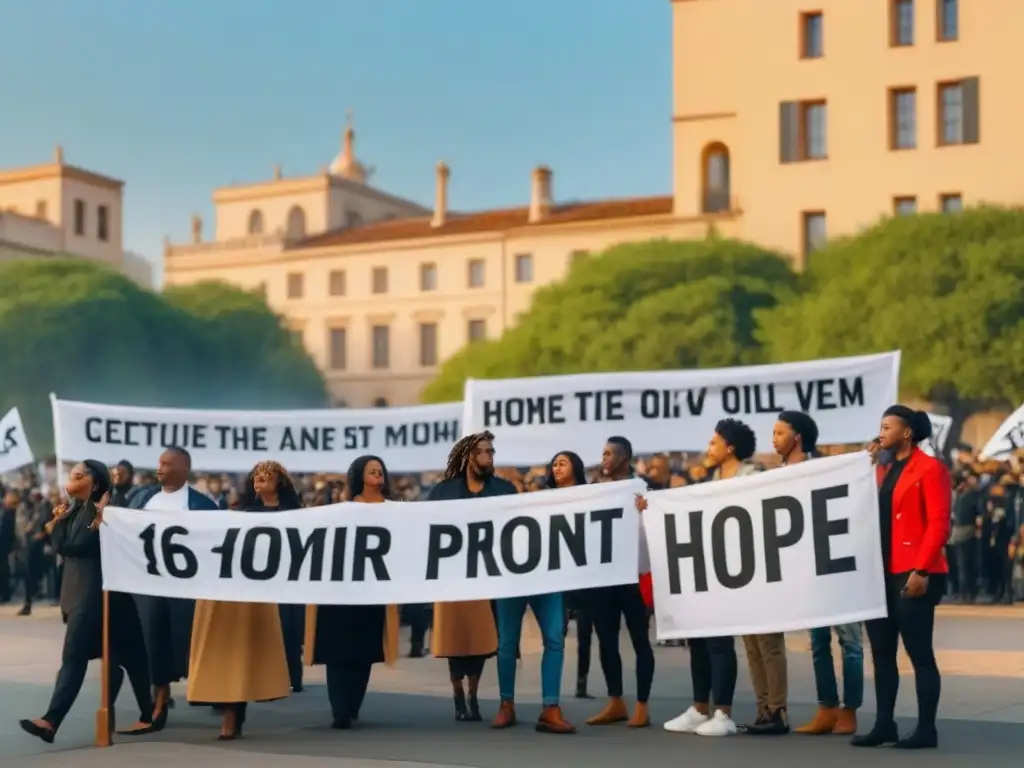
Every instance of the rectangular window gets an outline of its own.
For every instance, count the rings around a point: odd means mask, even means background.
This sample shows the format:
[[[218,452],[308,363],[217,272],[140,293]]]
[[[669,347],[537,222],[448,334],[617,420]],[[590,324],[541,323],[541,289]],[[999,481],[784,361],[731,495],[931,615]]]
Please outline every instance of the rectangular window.
[[[936,0],[937,6],[937,38],[941,43],[959,40],[959,0]]]
[[[75,199],[74,204],[74,234],[78,236],[84,236],[86,232],[86,205],[84,201],[80,199]]]
[[[826,213],[821,211],[803,213],[803,250],[805,258],[825,245],[827,238],[827,222]]]
[[[940,83],[938,87],[938,145],[945,146],[980,143],[980,129],[979,78],[968,78],[959,81]]]
[[[584,250],[575,250],[570,253],[569,260],[569,266],[571,267],[587,257],[590,251]]]
[[[890,90],[890,148],[895,150],[916,148],[916,88],[900,88]]]
[[[347,328],[330,328],[328,334],[328,363],[331,370],[345,370],[347,366]]]
[[[480,288],[484,286],[485,282],[485,261],[482,259],[472,259],[468,262],[467,283],[469,288]]]
[[[958,193],[950,193],[940,195],[940,207],[943,213],[957,213],[963,210],[963,205],[962,196]]]
[[[807,160],[827,159],[827,104],[823,102],[803,102],[801,106],[801,120],[800,124],[801,136],[801,147],[802,159]]]
[[[39,200],[36,204],[36,217],[43,219],[47,218],[47,200]]]
[[[896,47],[914,46],[914,27],[915,23],[914,0],[892,0],[890,24],[890,45]]]
[[[917,201],[916,197],[910,196],[898,196],[893,199],[893,207],[894,215],[899,216],[905,216],[917,214]]]
[[[438,328],[436,323],[423,323],[419,325],[420,347],[420,365],[423,367],[432,367],[437,365],[438,348]]]
[[[532,254],[517,254],[515,257],[515,283],[529,283],[533,281],[533,267]]]
[[[388,271],[386,267],[374,267],[372,271],[372,294],[384,294],[388,292]]]
[[[822,58],[824,54],[823,39],[823,14],[819,12],[807,12],[800,15],[801,32],[801,58],[808,59]]]
[[[304,281],[304,276],[300,273],[289,273],[287,276],[287,299],[300,299],[303,297]]]
[[[385,369],[389,368],[390,362],[390,330],[388,326],[384,325],[374,325],[372,328],[372,367],[375,369]]]
[[[97,239],[106,243],[109,239],[109,208],[105,205],[99,205],[97,209]]]
[[[437,268],[435,264],[431,263],[425,263],[420,265],[420,290],[425,292],[437,290]]]
[[[468,342],[472,343],[485,340],[487,335],[486,320],[482,319],[473,319],[468,321],[467,328],[467,336]]]
[[[347,292],[347,283],[346,272],[343,270],[333,270],[329,272],[328,288],[330,296],[345,296]]]

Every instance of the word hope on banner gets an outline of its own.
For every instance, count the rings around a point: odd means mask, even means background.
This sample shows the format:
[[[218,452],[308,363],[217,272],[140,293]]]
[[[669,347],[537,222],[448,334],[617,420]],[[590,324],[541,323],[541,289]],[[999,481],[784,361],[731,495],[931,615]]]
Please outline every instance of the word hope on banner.
[[[294,604],[408,604],[502,598],[631,583],[638,579],[640,527],[634,496],[646,487],[639,479],[518,495],[456,501],[370,504],[350,503],[275,513],[187,511],[165,512],[106,508],[101,534],[104,589],[166,597]]]
[[[28,443],[18,409],[16,407],[10,409],[0,421],[0,473],[10,472],[35,461],[32,451]]]
[[[1004,421],[985,445],[980,453],[980,457],[984,459],[997,459],[1001,460],[1008,459],[1014,452],[1024,449],[1024,403]]]
[[[887,615],[879,526],[878,498],[874,470],[868,455],[862,452],[808,461],[755,475],[648,493],[643,520],[650,555],[658,638],[665,639],[769,633],[851,623]]]
[[[606,373],[496,380],[468,380],[465,387],[463,424],[467,433],[488,429],[497,436],[502,464],[523,465],[547,460],[559,450],[572,450],[584,457],[594,456],[608,437],[617,433],[628,437],[637,453],[679,450],[703,450],[718,420],[731,416],[745,421],[760,435],[770,435],[776,416],[781,410],[799,410],[813,415],[819,427],[821,444],[860,443],[875,436],[883,410],[897,400],[900,352],[783,364],[704,370]]]
[[[391,472],[420,472],[444,467],[452,443],[460,437],[460,403],[388,408],[265,411],[197,410],[110,405],[61,400],[51,396],[55,424],[57,456],[65,462],[92,458],[111,464],[124,459],[139,467],[155,467],[160,453],[168,446],[180,446],[190,452],[195,470],[241,472],[266,459],[278,460],[292,472],[344,472],[359,455],[372,454],[384,456]]]

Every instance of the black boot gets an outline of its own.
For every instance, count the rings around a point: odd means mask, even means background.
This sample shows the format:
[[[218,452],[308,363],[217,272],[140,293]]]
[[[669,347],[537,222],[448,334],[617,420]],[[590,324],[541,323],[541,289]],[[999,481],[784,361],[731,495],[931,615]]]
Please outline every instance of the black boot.
[[[894,721],[886,723],[876,723],[871,730],[867,734],[855,735],[851,741],[851,745],[857,747],[876,747],[888,744],[896,744],[899,740],[898,728]]]
[[[772,712],[765,712],[763,717],[759,718],[753,725],[745,726],[745,730],[748,734],[755,735],[784,735],[789,733],[790,729],[786,716],[786,712],[785,708],[781,708]]]
[[[478,689],[480,678],[479,676],[473,676],[469,678],[468,702],[469,714],[468,720],[478,722],[482,720],[482,716],[479,708],[478,697]]]
[[[576,687],[575,698],[580,699],[593,699],[593,696],[589,695],[587,687],[587,676],[583,676],[578,678]]]
[[[938,746],[938,737],[936,729],[923,729],[919,726],[911,735],[906,738],[898,740],[895,744],[893,748],[908,750],[935,748]]]
[[[455,717],[456,721],[463,722],[469,720],[469,714],[467,708],[465,693],[460,688],[454,692],[453,696],[455,709]]]

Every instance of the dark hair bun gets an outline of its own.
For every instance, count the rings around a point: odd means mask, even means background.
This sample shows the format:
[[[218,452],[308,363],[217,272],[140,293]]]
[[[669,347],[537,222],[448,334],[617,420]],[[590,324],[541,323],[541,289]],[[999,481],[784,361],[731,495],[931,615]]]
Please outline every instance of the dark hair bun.
[[[933,432],[931,420],[926,412],[922,411],[915,411],[909,420],[909,425],[913,434],[913,438],[915,443],[921,442],[931,437]]]

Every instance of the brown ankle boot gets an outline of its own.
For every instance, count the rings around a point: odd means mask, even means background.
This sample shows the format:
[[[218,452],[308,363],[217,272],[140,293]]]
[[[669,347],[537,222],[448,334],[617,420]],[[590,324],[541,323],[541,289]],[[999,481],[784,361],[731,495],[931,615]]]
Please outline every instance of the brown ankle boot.
[[[629,720],[629,714],[625,704],[621,697],[612,697],[601,712],[585,721],[589,725],[608,725]]]
[[[839,708],[824,707],[820,706],[811,722],[795,729],[794,733],[816,735],[831,734],[838,721],[840,712]]]
[[[632,716],[627,723],[627,727],[632,728],[642,728],[650,726],[650,718],[647,703],[637,702],[634,710]]]
[[[831,733],[839,735],[851,735],[856,733],[858,728],[856,710],[844,707],[838,710],[838,717]]]
[[[502,701],[498,712],[491,723],[491,727],[495,729],[503,729],[516,725],[516,716],[513,702]]]
[[[576,733],[576,728],[572,724],[565,720],[559,706],[558,705],[544,707],[536,725],[537,732],[560,734]]]

